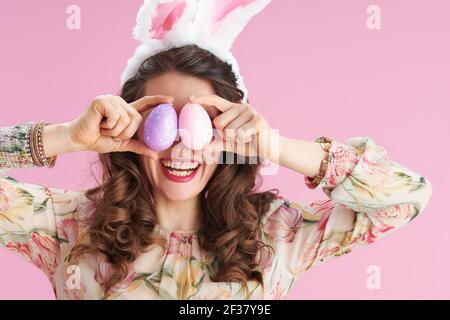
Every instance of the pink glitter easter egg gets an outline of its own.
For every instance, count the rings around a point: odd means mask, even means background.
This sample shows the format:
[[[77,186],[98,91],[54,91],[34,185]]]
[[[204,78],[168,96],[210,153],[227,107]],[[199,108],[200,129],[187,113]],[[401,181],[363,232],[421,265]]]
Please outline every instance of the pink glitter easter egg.
[[[187,147],[193,150],[200,150],[210,143],[213,135],[211,119],[206,111],[201,105],[192,103],[187,103],[182,109],[179,116],[179,132],[182,143]]]
[[[169,148],[174,142],[177,136],[178,123],[177,122],[177,114],[172,104],[160,104],[151,111],[144,123],[144,143],[151,149],[158,152]]]

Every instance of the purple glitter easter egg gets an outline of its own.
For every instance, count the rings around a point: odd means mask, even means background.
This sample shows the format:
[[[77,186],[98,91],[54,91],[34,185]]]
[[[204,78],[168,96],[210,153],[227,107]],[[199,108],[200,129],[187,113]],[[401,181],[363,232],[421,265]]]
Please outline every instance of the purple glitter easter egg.
[[[161,104],[153,109],[145,121],[144,126],[144,142],[149,148],[155,151],[161,151],[169,148],[175,141],[177,134],[178,123],[176,111],[171,104]]]

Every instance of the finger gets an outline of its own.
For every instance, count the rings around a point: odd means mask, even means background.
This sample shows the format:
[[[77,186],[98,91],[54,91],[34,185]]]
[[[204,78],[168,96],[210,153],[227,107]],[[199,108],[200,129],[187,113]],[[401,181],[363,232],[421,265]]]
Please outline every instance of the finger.
[[[118,113],[116,109],[109,99],[105,98],[100,98],[99,103],[96,107],[97,111],[101,114],[104,119],[102,121],[100,127],[103,128],[108,129],[112,129],[116,125],[120,118],[120,113]]]
[[[234,103],[231,102],[223,98],[216,95],[206,95],[204,96],[199,96],[189,100],[192,101],[190,102],[199,104],[204,105],[212,106],[219,110],[219,111],[224,112],[228,110],[233,107]]]
[[[237,130],[237,140],[243,142],[247,142],[251,141],[253,136],[257,134],[264,128],[264,124],[259,117],[254,117],[252,120],[246,123],[239,128]]]
[[[252,128],[251,128],[247,130],[243,130],[239,128],[238,130],[237,128],[236,141],[239,143],[248,143],[252,141],[253,139],[253,137],[256,133],[254,129]]]
[[[264,123],[261,119],[260,117],[256,116],[250,121],[241,126],[238,130],[242,130],[240,131],[243,132],[245,136],[253,135],[257,133],[264,127]]]
[[[174,99],[174,97],[167,96],[161,95],[157,95],[153,96],[145,96],[135,101],[130,104],[135,110],[141,113],[146,111],[153,107],[157,106],[158,104],[165,103],[173,103]]]
[[[120,116],[120,117],[115,126],[111,129],[102,129],[101,131],[103,135],[114,137],[118,137],[128,126],[131,122],[131,118],[130,117],[124,108],[121,106],[119,101],[115,99],[112,99],[111,102],[114,106]]]
[[[135,135],[139,128],[143,119],[142,115],[133,108],[127,104],[123,106],[131,120],[129,125],[118,135],[118,138],[120,138],[124,140],[130,139]]]
[[[237,105],[233,107],[222,113],[214,118],[213,123],[215,127],[219,129],[223,129],[228,126],[231,122],[237,118],[245,111],[247,107],[244,105]]]
[[[119,147],[117,151],[122,152],[133,152],[137,154],[148,156],[156,160],[158,159],[158,153],[150,149],[142,142],[138,140],[132,139],[127,139],[129,140],[125,140],[121,141]]]
[[[249,122],[253,119],[254,115],[252,110],[248,109],[247,110],[234,120],[226,126],[226,129],[235,130],[236,130],[245,124]]]
[[[114,118],[115,123],[111,128],[112,122],[113,121],[108,121],[108,118],[102,121],[101,126],[101,128],[109,130],[112,130],[117,127],[120,121],[123,121],[122,116],[123,118],[123,113],[120,108],[118,108],[116,100],[114,96],[110,95],[109,95],[105,97],[105,99],[104,104],[108,106],[108,110],[111,109],[111,112],[115,113],[111,116]]]

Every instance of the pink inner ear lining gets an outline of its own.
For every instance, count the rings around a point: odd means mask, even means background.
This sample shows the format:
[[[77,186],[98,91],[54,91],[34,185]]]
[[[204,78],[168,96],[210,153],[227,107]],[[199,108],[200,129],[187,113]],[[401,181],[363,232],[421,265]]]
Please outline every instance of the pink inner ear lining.
[[[237,8],[241,6],[243,7],[248,5],[257,0],[215,0],[212,19],[212,23],[215,24],[224,18],[231,12]]]
[[[178,1],[171,3],[159,3],[156,9],[157,14],[153,19],[151,29],[154,33],[153,38],[158,40],[162,39],[165,33],[171,30],[176,21],[178,20],[184,11],[186,5],[184,1]]]

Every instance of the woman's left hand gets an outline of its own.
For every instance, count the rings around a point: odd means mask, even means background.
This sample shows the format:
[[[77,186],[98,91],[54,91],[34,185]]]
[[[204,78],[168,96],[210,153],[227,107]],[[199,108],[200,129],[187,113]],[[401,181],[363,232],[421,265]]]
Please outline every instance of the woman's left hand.
[[[213,155],[217,151],[225,151],[237,153],[246,156],[258,156],[262,158],[273,162],[309,177],[316,177],[319,172],[322,161],[327,157],[327,153],[322,148],[320,144],[314,141],[309,141],[296,139],[292,139],[279,135],[277,131],[271,128],[265,118],[261,115],[251,106],[245,103],[241,104],[233,103],[216,95],[209,95],[190,99],[191,102],[207,106],[212,106],[222,112],[217,116],[213,118],[213,122],[215,129],[217,129],[222,137],[222,139],[216,139],[205,148],[207,155],[210,150]]]
[[[239,154],[245,156],[258,156],[264,159],[273,160],[278,157],[278,134],[272,130],[265,118],[254,109],[250,104],[244,103],[234,103],[216,95],[207,95],[203,96],[190,98],[190,102],[206,106],[212,106],[219,110],[221,113],[213,119],[213,123],[214,127],[222,138],[222,141],[214,141],[217,147],[223,146],[222,150]]]

